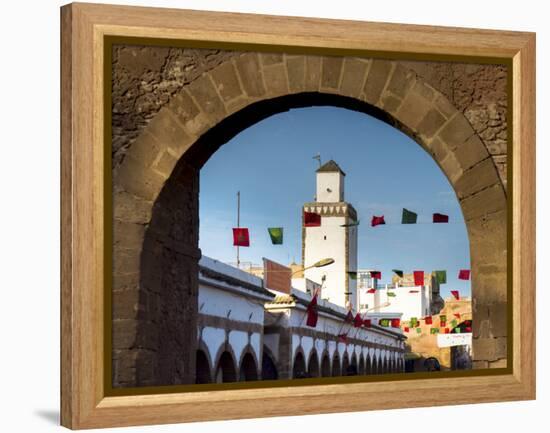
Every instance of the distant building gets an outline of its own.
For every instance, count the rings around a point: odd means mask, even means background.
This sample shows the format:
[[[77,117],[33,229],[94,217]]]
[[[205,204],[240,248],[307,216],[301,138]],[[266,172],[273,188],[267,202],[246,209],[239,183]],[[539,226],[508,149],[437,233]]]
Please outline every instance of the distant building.
[[[401,312],[403,320],[408,320],[413,317],[418,318],[438,313],[443,305],[443,300],[440,296],[439,284],[435,278],[435,274],[425,273],[424,285],[418,286],[414,284],[413,274],[404,274],[403,278],[394,275],[391,284],[382,283],[370,277],[370,270],[357,270],[357,287],[359,311],[364,312],[368,311],[377,312]]]
[[[432,324],[427,324],[421,319],[414,328],[407,320],[401,324],[403,328],[408,327],[410,332],[406,332],[407,337],[406,372],[425,371],[427,360],[436,360],[441,371],[471,369],[472,365],[471,354],[471,345],[472,333],[467,329],[471,327],[472,313],[471,298],[465,298],[458,300],[449,298],[444,300],[444,304],[437,314],[432,316]],[[433,328],[439,331],[435,334],[430,333]],[[441,322],[442,317],[446,318],[443,326]],[[460,332],[456,333],[454,328],[459,328]],[[415,329],[421,329],[418,334]]]

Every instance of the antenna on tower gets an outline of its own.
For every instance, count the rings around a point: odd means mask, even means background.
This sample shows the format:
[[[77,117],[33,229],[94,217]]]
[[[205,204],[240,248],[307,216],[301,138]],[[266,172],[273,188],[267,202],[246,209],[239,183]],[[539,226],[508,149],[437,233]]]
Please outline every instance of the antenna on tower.
[[[319,166],[320,167],[322,166],[320,153],[318,153],[311,159],[315,159],[318,160]]]

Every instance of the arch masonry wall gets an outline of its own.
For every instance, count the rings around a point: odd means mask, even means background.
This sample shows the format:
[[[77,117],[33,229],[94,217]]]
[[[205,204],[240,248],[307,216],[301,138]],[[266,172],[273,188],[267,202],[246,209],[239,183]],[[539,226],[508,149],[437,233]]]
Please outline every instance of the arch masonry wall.
[[[117,143],[113,168],[114,221],[113,230],[113,386],[124,386],[192,383],[196,337],[198,258],[198,201],[200,168],[223,142],[264,116],[295,106],[329,103],[371,113],[407,133],[432,155],[451,183],[461,204],[470,238],[474,319],[474,368],[505,366],[506,343],[506,190],[492,155],[466,116],[441,93],[404,64],[393,61],[345,57],[246,53],[233,53],[219,58],[194,78],[163,98],[165,102],[155,106],[156,114],[141,126],[135,138]]]

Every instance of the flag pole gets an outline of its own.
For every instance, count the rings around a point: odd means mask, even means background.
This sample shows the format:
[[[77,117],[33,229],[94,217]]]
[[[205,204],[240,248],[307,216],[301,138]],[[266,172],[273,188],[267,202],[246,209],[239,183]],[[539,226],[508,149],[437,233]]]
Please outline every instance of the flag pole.
[[[240,191],[238,191],[237,194],[237,228],[241,227],[240,226]],[[237,245],[237,268],[240,269],[240,256],[239,245]]]

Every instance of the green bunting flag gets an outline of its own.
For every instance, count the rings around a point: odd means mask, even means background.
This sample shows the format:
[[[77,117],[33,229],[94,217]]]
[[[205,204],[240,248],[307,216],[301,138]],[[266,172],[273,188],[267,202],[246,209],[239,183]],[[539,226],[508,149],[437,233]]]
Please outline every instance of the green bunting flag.
[[[391,322],[390,319],[380,319],[379,321],[379,325],[385,327],[389,327]]]
[[[455,328],[457,325],[457,320],[455,319],[454,318],[451,322],[451,327]]]
[[[418,324],[418,319],[415,317],[411,317],[410,322],[410,326],[412,327],[416,327]]]
[[[422,330],[419,326],[417,329],[416,327],[416,331],[419,335],[422,331]]]
[[[273,245],[279,245],[283,244],[283,228],[281,227],[271,227],[273,228],[268,228],[268,231]]]
[[[446,271],[444,270],[436,270],[435,273],[436,281],[440,284],[446,284],[447,280],[446,279]]]
[[[404,208],[403,207],[402,220],[402,224],[416,224],[417,222],[417,214]]]
[[[387,292],[387,296],[390,297],[396,297],[396,294],[393,292]]]
[[[348,273],[349,277],[353,280],[357,280],[357,272],[349,271]]]
[[[391,271],[401,278],[403,278],[403,271],[401,270],[394,269]]]
[[[431,328],[430,331],[431,334],[438,334],[439,332],[439,328]]]

